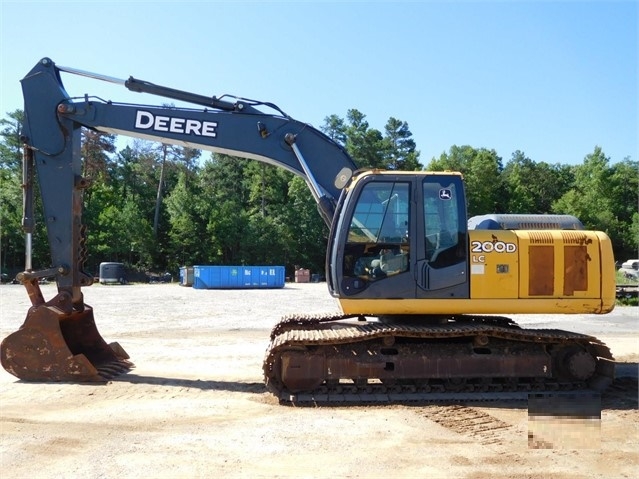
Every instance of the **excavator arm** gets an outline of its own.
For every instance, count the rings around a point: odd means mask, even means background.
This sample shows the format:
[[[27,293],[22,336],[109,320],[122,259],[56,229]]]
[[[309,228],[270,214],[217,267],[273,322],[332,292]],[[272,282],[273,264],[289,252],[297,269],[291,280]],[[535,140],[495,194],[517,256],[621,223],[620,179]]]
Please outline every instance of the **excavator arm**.
[[[356,167],[344,148],[310,125],[294,120],[273,104],[237,98],[230,101],[169,88],[131,77],[124,80],[56,65],[51,59],[43,58],[22,80],[25,120],[24,129],[24,207],[23,228],[27,236],[25,270],[17,276],[27,289],[32,306],[22,327],[3,341],[0,358],[5,369],[22,379],[41,380],[77,380],[100,381],[130,366],[126,353],[118,344],[107,345],[97,331],[90,306],[84,304],[81,288],[92,284],[92,276],[82,270],[86,257],[84,227],[82,223],[82,196],[90,181],[82,177],[81,131],[83,127],[107,133],[145,139],[252,159],[282,167],[304,178],[318,204],[318,208],[327,225],[331,225],[336,205],[342,189],[348,184]],[[61,72],[79,75],[122,85],[132,91],[150,94],[198,106],[194,108],[137,105],[105,101],[93,96],[69,97],[61,80]],[[33,228],[33,179],[36,173],[39,181],[52,262],[49,268],[34,271],[31,264],[31,235]],[[55,276],[59,293],[46,303],[38,285],[39,278]]]
[[[85,127],[110,134],[123,135],[258,160],[282,167],[304,178],[312,191],[325,221],[330,227],[335,206],[341,190],[350,179],[356,165],[343,148],[321,132],[307,124],[294,120],[273,105],[240,99],[234,103],[178,90],[131,78],[126,81],[56,65],[46,57],[38,63],[22,81],[25,110],[24,141],[26,149],[25,176],[32,176],[34,166],[38,176],[47,224],[53,266],[59,288],[76,288],[90,284],[91,277],[81,272],[82,252],[82,191],[90,185],[82,176],[82,161],[80,152],[81,128]],[[66,93],[60,75],[61,71],[121,84],[133,91],[148,93],[207,107],[199,109],[120,104],[88,96],[72,98]],[[277,110],[277,114],[266,114],[257,109],[258,104]],[[76,301],[81,300],[76,291],[73,296]],[[27,212],[24,218],[32,218],[31,212]]]

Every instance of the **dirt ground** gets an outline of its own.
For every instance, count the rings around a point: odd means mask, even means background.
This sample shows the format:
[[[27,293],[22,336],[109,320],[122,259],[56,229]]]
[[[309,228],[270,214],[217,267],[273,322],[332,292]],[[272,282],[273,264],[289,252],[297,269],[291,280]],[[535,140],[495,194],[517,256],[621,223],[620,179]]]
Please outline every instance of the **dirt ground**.
[[[400,405],[304,408],[279,405],[262,384],[261,366],[271,327],[285,314],[334,312],[339,308],[323,284],[288,284],[281,290],[196,290],[172,284],[85,287],[85,301],[94,307],[97,326],[107,342],[118,341],[130,355],[137,368],[105,385],[22,382],[0,369],[0,476],[8,478],[199,478],[222,477],[273,478],[517,478],[639,478],[639,414],[637,408],[637,364],[639,360],[639,317],[637,308],[618,308],[607,316],[512,315],[524,327],[559,328],[594,335],[606,342],[617,360],[617,380],[602,398],[601,420],[585,424],[529,422],[528,403],[474,403],[463,405]],[[1,285],[0,290],[0,337],[5,337],[20,326],[30,305],[25,291],[20,285]],[[54,296],[55,285],[42,286],[46,300]]]

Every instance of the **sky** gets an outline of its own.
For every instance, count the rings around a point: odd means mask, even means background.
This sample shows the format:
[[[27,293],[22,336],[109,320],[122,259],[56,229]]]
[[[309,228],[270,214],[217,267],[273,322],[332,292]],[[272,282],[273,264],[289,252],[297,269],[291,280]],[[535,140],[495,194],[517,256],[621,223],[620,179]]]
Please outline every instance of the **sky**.
[[[638,157],[637,1],[408,1],[161,1],[59,1],[0,0],[0,111],[2,116],[23,107],[19,82],[42,57],[50,57],[56,64],[123,79],[131,77],[208,96],[227,94],[275,103],[291,117],[319,128],[330,114],[345,118],[350,108],[362,112],[371,127],[382,131],[390,117],[407,122],[424,165],[456,145],[494,149],[506,164],[517,149],[536,162],[579,164],[599,145],[612,163]],[[118,102],[161,104],[172,101],[128,91],[125,87],[72,75],[63,75],[64,86],[71,97],[87,94]]]

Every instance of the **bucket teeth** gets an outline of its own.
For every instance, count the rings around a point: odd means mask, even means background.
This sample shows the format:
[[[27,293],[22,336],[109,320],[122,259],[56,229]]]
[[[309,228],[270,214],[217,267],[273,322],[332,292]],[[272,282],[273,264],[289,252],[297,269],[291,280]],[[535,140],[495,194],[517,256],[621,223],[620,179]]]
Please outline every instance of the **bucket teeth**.
[[[110,380],[116,377],[126,373],[131,370],[134,366],[132,362],[123,359],[110,363],[101,365],[96,368],[100,376],[106,379],[106,380]]]

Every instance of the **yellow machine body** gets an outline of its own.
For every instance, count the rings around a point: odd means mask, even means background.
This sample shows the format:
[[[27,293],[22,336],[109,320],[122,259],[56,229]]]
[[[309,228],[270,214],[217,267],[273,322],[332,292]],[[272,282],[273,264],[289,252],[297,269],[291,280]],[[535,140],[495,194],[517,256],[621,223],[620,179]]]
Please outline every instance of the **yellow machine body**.
[[[605,233],[597,231],[533,230],[496,231],[486,230],[470,230],[469,235],[469,259],[467,272],[470,285],[470,298],[432,299],[363,299],[339,298],[340,305],[345,314],[366,313],[371,315],[398,314],[560,314],[602,314],[612,311],[615,303],[615,281],[614,260],[610,238]]]

